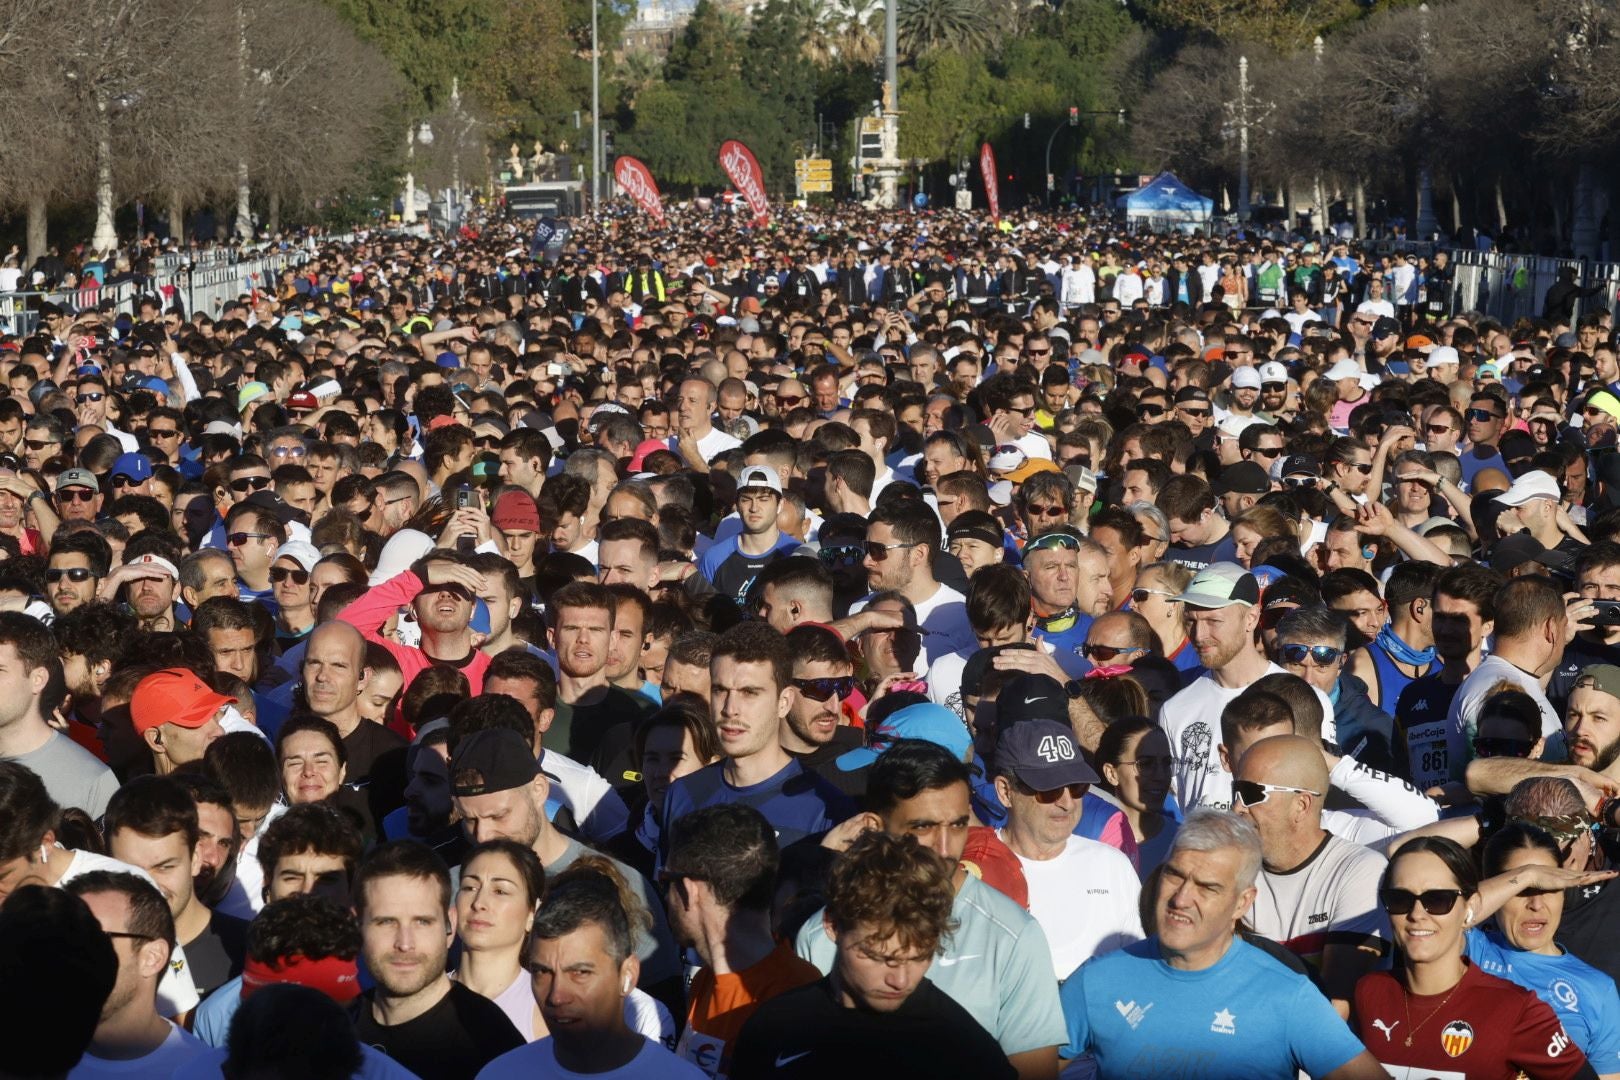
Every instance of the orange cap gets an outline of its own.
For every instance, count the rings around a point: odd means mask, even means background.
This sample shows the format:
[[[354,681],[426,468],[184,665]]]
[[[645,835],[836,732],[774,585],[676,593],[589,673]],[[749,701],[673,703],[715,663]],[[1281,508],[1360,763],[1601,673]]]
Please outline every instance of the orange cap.
[[[159,671],[143,679],[136,688],[130,703],[131,718],[135,732],[139,734],[167,723],[190,729],[199,728],[208,722],[222,706],[236,702],[235,698],[215,692],[193,671],[183,668],[173,668]]]

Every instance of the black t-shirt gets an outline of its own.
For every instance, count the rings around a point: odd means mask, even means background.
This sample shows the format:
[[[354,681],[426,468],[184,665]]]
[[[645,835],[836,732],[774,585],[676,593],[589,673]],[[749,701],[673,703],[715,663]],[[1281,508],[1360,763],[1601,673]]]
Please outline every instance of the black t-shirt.
[[[605,734],[617,724],[638,721],[655,710],[654,704],[646,697],[626,691],[618,687],[609,686],[589,705],[569,704],[558,700],[554,721],[543,737],[544,746],[578,762],[591,762]],[[588,698],[600,692],[592,691]]]
[[[404,789],[407,782],[406,765],[408,742],[396,732],[378,723],[363,720],[343,741],[347,761],[346,782],[362,790],[372,820],[378,822],[404,804]]]
[[[742,1029],[732,1055],[731,1080],[768,1077],[772,1080],[819,1080],[839,1076],[870,1076],[893,1080],[934,1080],[955,1076],[987,1080],[1017,1076],[995,1039],[960,1005],[925,978],[898,1009],[884,1014],[839,1005],[827,978],[762,1002]]]
[[[426,1013],[401,1025],[383,1026],[374,1019],[371,1003],[375,990],[359,999],[353,1014],[357,1038],[405,1067],[423,1080],[471,1080],[492,1059],[525,1043],[523,1038],[499,1006],[461,984],[452,982],[448,993]]]
[[[864,745],[863,733],[858,729],[848,726],[841,726],[836,729],[831,741],[811,752],[803,754],[792,754],[804,768],[815,773],[859,803],[865,796],[867,769],[850,770],[840,769],[836,760],[849,751]]]
[[[204,930],[193,940],[182,943],[191,971],[192,979],[200,995],[205,996],[242,972],[245,956],[246,921],[227,915],[215,912]]]
[[[1566,890],[1564,911],[1555,940],[1579,959],[1620,981],[1620,889],[1611,882],[1602,882],[1591,886]]]

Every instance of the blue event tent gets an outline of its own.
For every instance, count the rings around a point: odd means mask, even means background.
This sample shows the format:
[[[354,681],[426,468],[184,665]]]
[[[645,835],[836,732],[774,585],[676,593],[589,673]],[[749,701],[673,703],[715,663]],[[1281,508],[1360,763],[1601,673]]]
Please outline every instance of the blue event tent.
[[[1160,174],[1147,184],[1119,197],[1117,204],[1125,210],[1128,219],[1146,218],[1161,222],[1203,223],[1209,220],[1213,211],[1213,200],[1198,194],[1184,184],[1173,174],[1167,171]]]

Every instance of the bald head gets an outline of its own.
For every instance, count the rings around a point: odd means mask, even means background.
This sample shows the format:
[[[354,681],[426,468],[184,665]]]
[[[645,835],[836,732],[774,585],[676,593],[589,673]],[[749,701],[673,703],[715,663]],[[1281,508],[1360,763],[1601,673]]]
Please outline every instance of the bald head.
[[[1235,779],[1303,789],[1325,795],[1328,785],[1328,770],[1319,744],[1298,735],[1289,734],[1267,737],[1252,745],[1238,763]]]
[[[1152,630],[1145,618],[1136,612],[1114,611],[1097,617],[1089,628],[1087,643],[1119,647],[1146,649],[1152,646]],[[1139,654],[1133,653],[1121,659],[1125,661],[1135,659]]]
[[[306,653],[319,643],[323,651],[345,649],[354,657],[357,665],[364,660],[366,642],[360,631],[351,624],[336,619],[317,625],[310,634]]]

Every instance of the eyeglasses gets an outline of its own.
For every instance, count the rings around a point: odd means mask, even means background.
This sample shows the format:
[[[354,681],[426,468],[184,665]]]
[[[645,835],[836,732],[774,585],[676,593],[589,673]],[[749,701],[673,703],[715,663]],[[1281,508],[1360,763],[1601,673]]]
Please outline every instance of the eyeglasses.
[[[1292,476],[1294,477],[1283,477],[1283,484],[1288,487],[1300,487],[1315,488],[1318,484],[1320,478],[1313,476]]]
[[[1306,794],[1315,797],[1321,797],[1321,793],[1308,789],[1251,781],[1233,780],[1233,791],[1236,798],[1246,807],[1252,807],[1265,802],[1273,793]]]
[[[50,447],[59,446],[59,442],[44,440],[24,439],[24,445],[28,448],[35,451],[40,451]]]
[[[1484,423],[1493,420],[1502,418],[1502,414],[1497,414],[1491,411],[1484,409],[1468,409],[1465,414],[1466,419],[1472,422]]]
[[[1037,551],[1054,550],[1079,551],[1080,547],[1080,541],[1075,537],[1063,532],[1051,532],[1042,535],[1026,544],[1025,549],[1026,555]]]
[[[252,476],[230,481],[229,485],[232,490],[238,492],[246,492],[262,490],[270,484],[270,477]]]
[[[49,583],[55,583],[66,577],[70,582],[81,583],[96,577],[91,569],[79,567],[73,568],[54,568],[45,570],[44,578]]]
[[[1167,591],[1142,588],[1132,590],[1130,597],[1131,603],[1138,606],[1146,602],[1149,596],[1160,596],[1168,598],[1172,598],[1179,594]]]
[[[227,542],[229,546],[237,547],[245,545],[251,539],[274,539],[272,535],[255,532],[234,532],[227,535]]]
[[[1476,758],[1528,758],[1535,743],[1514,739],[1485,737],[1475,737],[1473,744]]]
[[[147,433],[148,437],[152,439],[168,439],[178,437],[180,433],[178,429],[156,429],[148,428]],[[34,449],[40,449],[37,445]],[[42,446],[51,444],[41,444]]]
[[[301,446],[279,446],[271,449],[269,454],[273,457],[282,457],[301,458],[307,455],[307,447]]]
[[[1060,505],[1045,506],[1034,504],[1028,504],[1025,509],[1030,517],[1066,517],[1068,513],[1067,509]]]
[[[270,580],[274,583],[281,583],[290,578],[295,585],[302,586],[307,584],[310,579],[310,573],[301,569],[281,567],[272,567],[269,572]]]
[[[1027,797],[1031,797],[1043,805],[1049,805],[1058,802],[1066,792],[1072,800],[1078,801],[1084,798],[1089,788],[1087,783],[1077,783],[1045,791],[1038,791],[1021,780],[1017,780],[1017,787],[1020,792]]]
[[[111,479],[111,484],[114,489],[122,489],[128,487],[138,486],[142,482],[124,474],[116,474]]]
[[[92,403],[102,401],[106,396],[104,393],[90,392],[79,394],[75,398],[76,403]]]
[[[864,554],[876,562],[882,562],[886,560],[890,551],[925,545],[921,542],[907,543],[885,544],[867,540],[864,544]]]
[[[1144,651],[1143,647],[1119,647],[1087,642],[1080,647],[1081,654],[1095,662],[1107,662],[1128,653]]]
[[[1410,914],[1419,903],[1427,914],[1443,916],[1450,913],[1464,893],[1458,889],[1432,889],[1417,893],[1404,889],[1386,888],[1379,891],[1380,902],[1390,915],[1404,916]]]
[[[792,678],[791,683],[806,697],[814,701],[823,702],[836,698],[841,701],[851,695],[855,686],[855,679],[851,676],[824,678]]]
[[[497,449],[501,441],[501,436],[497,435],[487,435],[483,436],[475,437],[474,444],[479,447],[486,449]]]
[[[1308,656],[1316,666],[1327,667],[1337,662],[1343,655],[1343,649],[1323,645],[1285,644],[1279,647],[1279,654],[1285,664],[1303,665]]]

